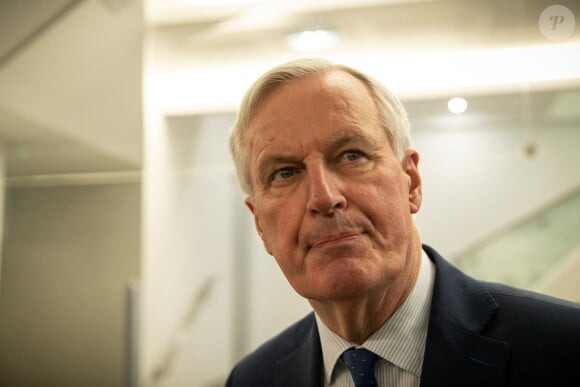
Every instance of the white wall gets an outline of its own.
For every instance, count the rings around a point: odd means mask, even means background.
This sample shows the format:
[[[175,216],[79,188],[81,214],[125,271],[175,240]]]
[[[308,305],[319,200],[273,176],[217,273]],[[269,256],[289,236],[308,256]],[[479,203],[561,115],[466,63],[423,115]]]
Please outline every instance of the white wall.
[[[577,148],[580,143],[580,127],[540,127],[531,131],[496,123],[495,127],[478,128],[471,127],[459,117],[450,116],[447,122],[423,123],[414,126],[413,133],[414,145],[421,154],[420,169],[423,178],[424,198],[422,208],[416,218],[424,243],[431,244],[450,258],[496,231],[527,217],[531,213],[580,186],[580,153]],[[537,144],[538,152],[533,158],[526,155],[524,148],[529,143]]]
[[[101,386],[120,387],[126,384],[126,312],[125,285],[138,276],[140,253],[140,185],[135,183],[72,186],[12,187],[7,190],[7,203],[2,280],[0,292],[0,386]]]
[[[197,380],[196,385],[208,385],[225,374],[232,345],[232,242],[234,230],[229,217],[236,209],[233,202],[235,181],[229,168],[227,152],[223,146],[228,125],[221,116],[209,117],[208,121],[164,117],[149,100],[149,118],[146,122],[144,206],[142,287],[143,291],[142,338],[143,350],[141,359],[142,385],[169,386],[186,386]]]

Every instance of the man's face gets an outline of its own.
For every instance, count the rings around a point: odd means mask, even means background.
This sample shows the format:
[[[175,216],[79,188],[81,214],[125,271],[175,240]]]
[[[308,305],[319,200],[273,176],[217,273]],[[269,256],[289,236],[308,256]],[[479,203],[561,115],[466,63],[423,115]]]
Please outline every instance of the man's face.
[[[414,230],[411,214],[419,210],[421,198],[421,183],[417,168],[418,154],[408,150],[402,164],[395,156],[384,131],[379,124],[377,110],[369,92],[359,80],[342,71],[333,71],[323,75],[289,82],[271,92],[256,112],[251,121],[248,144],[250,172],[253,196],[245,201],[254,216],[257,229],[267,251],[274,256],[289,282],[298,293],[311,300],[322,301],[348,299],[374,290],[385,289],[411,270],[410,247]]]

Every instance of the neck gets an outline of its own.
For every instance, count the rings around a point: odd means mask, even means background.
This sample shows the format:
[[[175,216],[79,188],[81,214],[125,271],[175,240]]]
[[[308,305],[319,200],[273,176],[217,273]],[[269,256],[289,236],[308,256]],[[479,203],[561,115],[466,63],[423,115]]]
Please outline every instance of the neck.
[[[331,300],[327,301],[309,300],[313,308],[324,323],[337,334],[350,342],[360,345],[364,342],[387,321],[404,302],[413,288],[418,276],[422,254],[420,241],[417,236],[417,242],[410,246],[406,254],[406,264],[395,280],[375,290],[366,292],[363,296],[344,300]]]

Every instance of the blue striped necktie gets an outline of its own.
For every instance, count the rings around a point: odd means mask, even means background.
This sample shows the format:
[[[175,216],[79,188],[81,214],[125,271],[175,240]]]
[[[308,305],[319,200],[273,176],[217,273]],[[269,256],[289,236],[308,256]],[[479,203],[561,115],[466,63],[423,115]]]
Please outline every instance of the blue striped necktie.
[[[342,353],[340,358],[350,372],[356,387],[365,387],[378,386],[374,375],[374,364],[378,356],[372,352],[364,348],[351,348]]]

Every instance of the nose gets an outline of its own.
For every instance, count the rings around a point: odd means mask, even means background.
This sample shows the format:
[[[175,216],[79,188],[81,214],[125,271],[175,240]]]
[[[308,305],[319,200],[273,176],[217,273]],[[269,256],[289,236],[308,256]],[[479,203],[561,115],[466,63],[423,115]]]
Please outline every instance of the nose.
[[[338,177],[328,170],[324,165],[313,167],[308,170],[309,194],[307,208],[310,213],[317,215],[328,216],[332,216],[337,209],[342,209],[346,208],[347,201],[342,191],[342,185]]]

